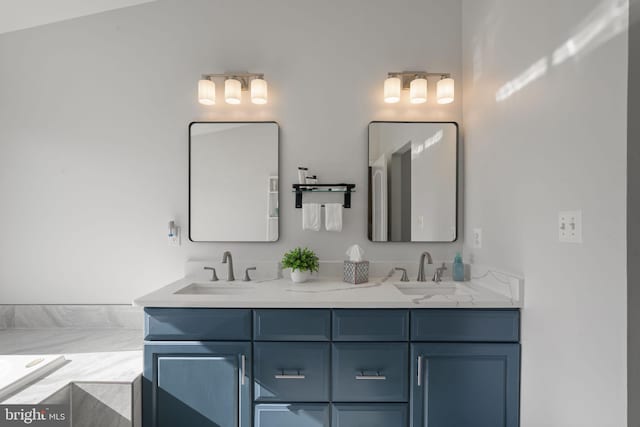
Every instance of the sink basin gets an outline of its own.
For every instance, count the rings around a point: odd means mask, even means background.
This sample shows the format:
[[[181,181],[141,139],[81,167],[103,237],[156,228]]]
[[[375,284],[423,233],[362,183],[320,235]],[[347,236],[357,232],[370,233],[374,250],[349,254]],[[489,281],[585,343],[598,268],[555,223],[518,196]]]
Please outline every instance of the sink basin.
[[[173,294],[184,295],[237,295],[247,293],[253,290],[255,286],[248,286],[244,284],[228,282],[221,283],[192,283],[178,290]]]
[[[400,283],[394,283],[394,286],[402,293],[406,295],[413,296],[438,295],[451,295],[455,293],[456,289],[456,282],[442,282],[438,283],[430,282],[402,282]]]

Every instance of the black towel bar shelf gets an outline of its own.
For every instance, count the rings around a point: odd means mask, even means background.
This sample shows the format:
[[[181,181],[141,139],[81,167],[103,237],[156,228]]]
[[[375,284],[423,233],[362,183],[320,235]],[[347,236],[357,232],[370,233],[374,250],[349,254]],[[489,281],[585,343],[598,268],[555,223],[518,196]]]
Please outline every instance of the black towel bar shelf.
[[[293,190],[296,194],[295,197],[295,208],[302,208],[302,197],[304,192],[327,192],[344,193],[344,201],[343,208],[351,208],[351,193],[355,191],[355,184],[350,184],[343,183],[339,184],[293,184]]]

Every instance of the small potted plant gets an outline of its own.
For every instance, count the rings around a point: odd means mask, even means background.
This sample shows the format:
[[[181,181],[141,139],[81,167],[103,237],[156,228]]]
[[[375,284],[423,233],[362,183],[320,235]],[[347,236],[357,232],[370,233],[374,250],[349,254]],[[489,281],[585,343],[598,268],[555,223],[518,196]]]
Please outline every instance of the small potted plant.
[[[308,280],[311,272],[315,271],[317,272],[319,268],[319,260],[314,252],[307,248],[302,248],[298,247],[284,254],[283,258],[281,262],[283,268],[291,268],[291,280],[295,283],[302,283]]]

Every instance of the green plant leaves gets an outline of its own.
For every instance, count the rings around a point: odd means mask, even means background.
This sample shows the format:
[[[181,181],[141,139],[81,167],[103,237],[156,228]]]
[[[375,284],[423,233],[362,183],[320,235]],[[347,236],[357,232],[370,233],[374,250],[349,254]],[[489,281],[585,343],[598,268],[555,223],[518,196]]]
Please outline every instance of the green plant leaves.
[[[291,268],[292,270],[317,272],[319,268],[319,259],[314,252],[307,248],[298,247],[284,254],[281,263],[283,268]]]

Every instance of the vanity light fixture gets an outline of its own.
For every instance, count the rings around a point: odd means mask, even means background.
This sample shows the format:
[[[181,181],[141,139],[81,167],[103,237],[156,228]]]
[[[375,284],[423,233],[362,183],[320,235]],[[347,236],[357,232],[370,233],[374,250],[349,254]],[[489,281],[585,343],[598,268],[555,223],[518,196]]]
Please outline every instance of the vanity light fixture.
[[[454,81],[452,78],[443,76],[437,83],[437,102],[440,104],[448,104],[454,102]]]
[[[241,99],[242,85],[240,81],[234,78],[229,78],[225,80],[225,103],[236,105],[241,103]]]
[[[409,101],[413,104],[421,104],[427,102],[428,98],[428,78],[437,76],[441,78],[437,85],[437,102],[440,104],[446,104],[454,101],[454,82],[449,73],[433,73],[421,71],[405,71],[401,72],[390,72],[384,83],[384,101],[387,103],[399,103],[402,89],[409,90]]]
[[[396,103],[400,101],[401,90],[402,86],[402,82],[400,78],[393,76],[389,76],[384,83],[384,101],[387,103]]]
[[[203,79],[199,80],[198,85],[198,100],[200,104],[207,105],[215,105],[215,83],[211,80],[203,78]]]
[[[204,74],[198,84],[198,101],[204,105],[214,105],[216,97],[215,92],[216,88],[214,80],[224,80],[224,94],[225,102],[229,104],[236,105],[242,103],[242,91],[250,91],[251,102],[255,104],[266,104],[268,101],[268,86],[263,74],[251,73],[235,73],[233,74]]]

